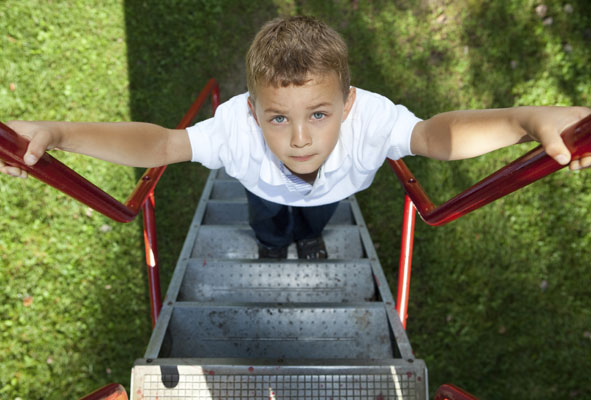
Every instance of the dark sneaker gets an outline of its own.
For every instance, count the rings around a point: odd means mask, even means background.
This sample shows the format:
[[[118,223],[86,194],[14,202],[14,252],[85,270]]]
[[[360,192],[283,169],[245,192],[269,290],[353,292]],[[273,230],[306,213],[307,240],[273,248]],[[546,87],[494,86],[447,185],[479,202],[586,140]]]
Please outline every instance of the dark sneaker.
[[[307,259],[311,260],[316,259],[326,259],[328,255],[324,241],[321,236],[316,238],[310,239],[304,239],[296,241],[296,244],[298,256],[299,259]]]
[[[259,252],[259,259],[286,259],[288,252],[288,247],[272,248],[274,247],[267,247],[259,244],[258,248]]]

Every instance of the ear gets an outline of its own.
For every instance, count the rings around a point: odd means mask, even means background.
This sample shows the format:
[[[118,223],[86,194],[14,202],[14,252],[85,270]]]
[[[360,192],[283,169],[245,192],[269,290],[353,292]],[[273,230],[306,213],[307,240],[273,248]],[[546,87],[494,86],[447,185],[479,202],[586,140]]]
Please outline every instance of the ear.
[[[352,108],[355,101],[356,93],[356,88],[352,86],[349,90],[349,95],[348,93],[347,99],[344,106],[344,111],[342,121],[346,120],[347,117]]]
[[[254,118],[257,124],[258,125],[260,126],[256,113],[255,108],[255,103],[253,99],[249,95],[248,100],[248,106],[250,110],[250,111]]]

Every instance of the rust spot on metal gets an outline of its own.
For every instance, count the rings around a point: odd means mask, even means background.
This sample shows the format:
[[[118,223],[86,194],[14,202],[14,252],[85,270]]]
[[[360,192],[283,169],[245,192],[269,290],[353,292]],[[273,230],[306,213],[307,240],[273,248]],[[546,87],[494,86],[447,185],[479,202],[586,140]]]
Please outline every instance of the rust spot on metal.
[[[412,378],[413,374],[412,372],[407,372],[407,376],[408,378]]]
[[[380,286],[380,282],[375,274],[373,274],[374,279],[378,287]]]
[[[381,392],[376,398],[376,400],[385,400],[385,398],[383,394]]]
[[[204,258],[202,266],[205,267],[207,264],[206,258],[205,260]]]
[[[250,373],[254,372],[254,368],[252,366],[248,368],[249,372],[252,372]]]

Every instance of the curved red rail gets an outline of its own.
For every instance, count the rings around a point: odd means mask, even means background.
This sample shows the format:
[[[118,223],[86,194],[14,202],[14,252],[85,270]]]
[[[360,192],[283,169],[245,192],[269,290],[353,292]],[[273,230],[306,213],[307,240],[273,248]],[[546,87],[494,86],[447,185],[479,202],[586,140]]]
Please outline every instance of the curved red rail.
[[[28,144],[28,140],[20,136],[7,126],[0,122],[0,157],[5,163],[25,170],[32,176],[50,185],[118,222],[129,222],[135,219],[147,197],[156,185],[166,167],[164,166],[147,169],[124,204],[114,198],[47,153],[46,152],[34,166],[28,166],[22,161]],[[210,79],[181,121],[177,126],[177,129],[183,129],[187,127],[211,93],[214,112],[219,102],[219,88],[216,79]]]
[[[439,387],[435,395],[434,400],[478,400],[478,398],[454,385],[448,384],[444,384]]]
[[[152,322],[154,328],[162,306],[158,259],[153,191],[164,171],[166,166],[147,169],[124,204],[120,202],[81,176],[46,152],[34,166],[28,166],[22,161],[28,145],[28,140],[20,136],[7,126],[0,122],[0,157],[5,163],[26,170],[29,174],[61,191],[118,222],[129,222],[133,220],[142,208],[144,219],[144,237]],[[189,125],[210,95],[213,114],[220,102],[218,82],[212,78],[206,84],[183,118],[177,125],[177,129],[184,129]]]
[[[412,200],[423,220],[430,225],[442,225],[452,221],[501,197],[513,192],[558,170],[563,167],[546,154],[541,146],[539,146],[438,207],[433,204],[419,183],[402,160],[388,160],[403,186],[406,192]],[[585,155],[591,154],[591,114],[564,131],[562,135],[566,145],[571,152],[573,160],[578,159]]]
[[[129,400],[125,389],[121,384],[111,383],[95,391],[90,394],[83,397],[79,400]]]

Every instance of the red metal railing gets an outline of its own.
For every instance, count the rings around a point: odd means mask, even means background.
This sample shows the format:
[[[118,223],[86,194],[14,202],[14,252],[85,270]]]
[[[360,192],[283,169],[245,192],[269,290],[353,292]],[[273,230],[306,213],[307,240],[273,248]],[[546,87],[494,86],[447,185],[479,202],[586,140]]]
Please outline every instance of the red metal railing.
[[[6,163],[26,171],[32,176],[50,185],[85,204],[117,222],[129,222],[134,219],[142,208],[144,217],[144,232],[152,321],[154,327],[162,305],[159,277],[159,268],[157,256],[157,249],[153,190],[167,166],[147,169],[124,204],[115,199],[50,155],[46,152],[34,166],[28,166],[22,161],[28,144],[28,140],[20,136],[7,126],[0,122],[0,158]],[[206,84],[176,128],[183,129],[189,125],[210,95],[212,106],[213,114],[220,102],[218,82],[212,78]]]
[[[475,396],[453,385],[447,384],[443,384],[445,385],[440,386],[437,391],[435,395],[434,400],[479,400]]]
[[[412,245],[414,233],[415,206],[423,220],[430,225],[443,225],[456,219],[501,197],[511,193],[552,173],[564,167],[555,161],[545,153],[543,147],[539,146],[524,155],[438,207],[433,204],[426,194],[424,190],[402,160],[388,160],[406,192],[405,200],[397,302],[396,309],[404,328],[406,324],[410,281],[412,252]],[[591,155],[591,114],[563,132],[562,137],[574,161],[586,155]]]
[[[564,167],[555,161],[545,153],[542,147],[538,146],[523,156],[438,207],[433,204],[419,183],[401,160],[388,160],[403,186],[406,192],[411,198],[423,220],[430,225],[443,225],[456,219],[499,198],[511,193],[552,173]],[[591,114],[564,131],[562,137],[574,160],[578,159],[585,155],[591,155]]]
[[[81,400],[128,400],[127,394],[123,386],[119,384],[113,383],[103,387],[80,399]]]

